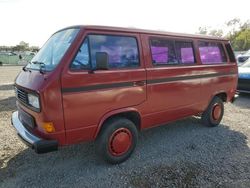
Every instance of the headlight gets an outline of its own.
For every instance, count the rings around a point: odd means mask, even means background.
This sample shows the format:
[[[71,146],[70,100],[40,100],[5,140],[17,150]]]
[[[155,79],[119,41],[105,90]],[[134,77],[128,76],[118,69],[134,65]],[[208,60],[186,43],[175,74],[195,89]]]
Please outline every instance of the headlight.
[[[28,101],[29,105],[30,105],[38,109],[40,109],[39,99],[38,96],[37,96],[33,94],[28,94]]]

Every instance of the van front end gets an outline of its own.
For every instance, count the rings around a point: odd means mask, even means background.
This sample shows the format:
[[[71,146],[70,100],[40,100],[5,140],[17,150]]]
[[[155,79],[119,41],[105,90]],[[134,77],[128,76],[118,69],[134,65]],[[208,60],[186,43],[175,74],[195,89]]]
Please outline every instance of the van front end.
[[[28,64],[23,69],[17,77],[15,81],[15,87],[17,111],[15,111],[12,115],[11,123],[16,130],[18,135],[24,142],[38,153],[45,153],[57,150],[59,146],[66,145],[66,141],[64,120],[60,78],[61,74],[61,70],[63,67],[63,63],[67,57],[68,50],[72,45],[79,31],[79,28],[66,28],[55,33],[45,44]]]
[[[38,153],[46,153],[52,151],[57,150],[59,144],[62,145],[65,143],[65,136],[64,123],[60,120],[63,116],[62,112],[62,106],[55,103],[61,103],[59,94],[57,97],[50,96],[50,100],[42,94],[51,88],[48,85],[44,92],[36,92],[32,89],[31,91],[32,85],[31,83],[28,87],[22,87],[16,84],[15,87],[15,91],[17,100],[16,104],[18,109],[12,115],[12,124],[16,130],[18,135],[24,142]],[[19,83],[24,74],[31,74],[33,73],[21,72],[16,82]],[[51,105],[55,105],[53,109],[56,109],[56,113],[50,110]]]
[[[56,77],[56,72],[50,75],[48,74],[41,74],[37,72],[22,71],[19,75],[16,80],[15,86],[16,102],[17,110],[12,115],[12,124],[16,130],[18,135],[24,142],[38,153],[44,153],[52,151],[57,150],[59,145],[65,145],[65,131],[63,117],[63,113],[61,99],[60,87],[60,83]],[[27,76],[32,76],[34,77],[33,81],[27,79]]]

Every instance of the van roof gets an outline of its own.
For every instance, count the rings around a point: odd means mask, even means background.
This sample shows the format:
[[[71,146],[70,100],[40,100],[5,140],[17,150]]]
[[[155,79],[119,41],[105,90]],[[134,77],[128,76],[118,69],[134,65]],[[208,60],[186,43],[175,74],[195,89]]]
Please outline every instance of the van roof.
[[[107,26],[89,25],[76,25],[78,26],[73,26],[62,29],[62,30],[75,27],[88,30],[108,31],[115,31],[131,33],[137,33],[152,34],[159,35],[172,36],[183,37],[201,39],[219,40],[222,41],[228,41],[227,39],[218,37],[204,35],[196,34],[189,34],[170,32],[163,31],[151,30],[135,28],[116,27]]]

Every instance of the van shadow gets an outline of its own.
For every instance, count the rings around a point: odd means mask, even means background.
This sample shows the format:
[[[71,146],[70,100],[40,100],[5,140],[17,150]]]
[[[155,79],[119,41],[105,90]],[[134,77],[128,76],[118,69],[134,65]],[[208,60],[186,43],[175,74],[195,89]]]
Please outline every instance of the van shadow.
[[[1,100],[0,101],[0,112],[8,111],[12,111],[16,109],[16,97],[12,96]]]
[[[238,170],[242,171],[241,166],[247,156],[250,156],[250,151],[247,142],[247,137],[242,133],[232,130],[226,125],[220,125],[219,127],[209,128],[202,126],[199,119],[192,117],[172,123],[168,125],[144,131],[140,134],[138,144],[136,150],[129,160],[119,165],[109,165],[104,162],[96,155],[94,143],[88,143],[65,147],[56,152],[40,155],[36,154],[30,149],[26,149],[20,152],[9,160],[6,167],[0,169],[0,183],[7,187],[25,186],[33,186],[46,187],[50,185],[69,187],[86,186],[96,187],[117,186],[126,187],[131,185],[133,187],[150,187],[155,183],[146,176],[157,175],[156,180],[160,183],[166,181],[172,181],[173,175],[170,173],[181,174],[175,166],[176,162],[181,165],[192,164],[199,169],[188,182],[180,182],[180,185],[191,184],[195,182],[198,177],[208,179],[213,186],[213,174],[222,176],[222,180],[229,177],[226,165],[229,164],[230,168],[234,168],[235,178],[239,175]],[[171,171],[164,172],[162,168],[167,166],[169,168],[173,167]],[[249,172],[250,168],[249,166],[244,169]],[[165,176],[171,177],[166,180]],[[216,170],[210,169],[214,166]],[[158,169],[162,171],[157,174]],[[183,181],[187,181],[184,177]],[[154,173],[152,174],[152,168]]]
[[[7,85],[0,85],[0,91],[9,90],[14,90],[14,85],[13,84],[9,84]]]
[[[246,93],[240,93],[239,96],[233,104],[241,108],[246,109],[250,109],[250,94]]]

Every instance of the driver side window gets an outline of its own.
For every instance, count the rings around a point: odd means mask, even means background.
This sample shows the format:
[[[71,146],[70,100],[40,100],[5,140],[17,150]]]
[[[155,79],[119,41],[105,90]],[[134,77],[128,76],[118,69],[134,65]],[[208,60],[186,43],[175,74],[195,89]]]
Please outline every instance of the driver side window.
[[[88,42],[88,38],[86,38],[83,43],[74,59],[71,65],[71,69],[75,70],[79,70],[84,69],[82,70],[90,69],[90,64],[89,53]]]

